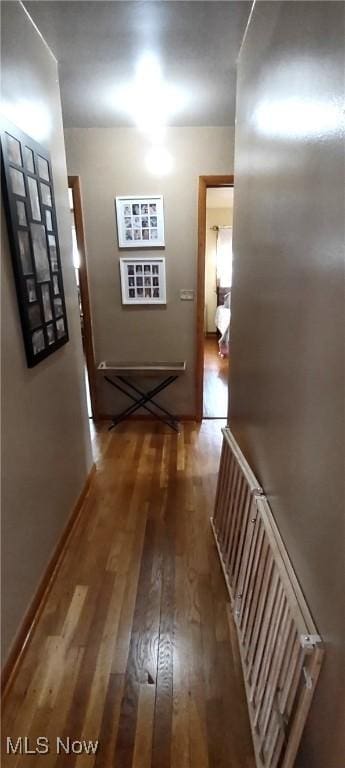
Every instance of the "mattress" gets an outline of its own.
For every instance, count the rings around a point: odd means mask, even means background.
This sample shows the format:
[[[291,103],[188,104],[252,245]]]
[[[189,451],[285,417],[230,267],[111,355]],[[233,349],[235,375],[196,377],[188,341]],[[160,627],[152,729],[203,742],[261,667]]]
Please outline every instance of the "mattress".
[[[217,307],[215,317],[215,323],[222,336],[223,336],[229,327],[230,322],[231,312],[230,308],[221,305]]]

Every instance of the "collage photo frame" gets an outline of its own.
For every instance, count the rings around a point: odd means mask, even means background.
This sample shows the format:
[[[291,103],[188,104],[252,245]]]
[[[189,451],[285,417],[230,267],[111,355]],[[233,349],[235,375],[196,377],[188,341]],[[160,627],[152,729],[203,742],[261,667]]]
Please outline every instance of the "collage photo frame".
[[[119,248],[161,248],[165,246],[164,225],[163,196],[158,194],[157,196],[120,196],[115,198],[118,241]]]
[[[52,172],[49,154],[47,150],[14,126],[2,119],[1,126],[2,173],[3,190],[11,255],[27,363],[28,367],[33,367],[66,343],[69,339],[61,265]]]

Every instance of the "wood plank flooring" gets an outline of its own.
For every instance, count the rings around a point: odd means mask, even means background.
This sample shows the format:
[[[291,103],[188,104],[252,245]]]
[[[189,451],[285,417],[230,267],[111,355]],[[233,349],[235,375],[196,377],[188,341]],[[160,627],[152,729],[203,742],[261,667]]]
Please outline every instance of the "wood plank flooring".
[[[220,358],[217,336],[204,337],[204,383],[203,400],[204,398],[203,412],[204,418],[226,418],[228,407],[228,387],[229,365],[229,358]]]
[[[213,507],[221,441],[221,422],[206,421],[201,425],[186,423],[179,435],[154,422],[128,422],[109,434],[104,425],[95,439],[98,471],[70,541],[58,574],[3,709],[2,744],[9,735],[14,743],[18,737],[29,737],[29,747],[34,750],[38,736],[49,738],[49,754],[3,755],[2,766],[60,768],[255,768],[234,626],[227,610],[228,599],[209,522]],[[97,754],[57,754],[56,737],[64,740],[99,740]]]

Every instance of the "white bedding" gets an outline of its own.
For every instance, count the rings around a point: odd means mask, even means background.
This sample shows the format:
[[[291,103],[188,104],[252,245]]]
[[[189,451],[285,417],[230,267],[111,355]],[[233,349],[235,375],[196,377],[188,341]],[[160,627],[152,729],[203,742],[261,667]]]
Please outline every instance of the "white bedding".
[[[222,336],[223,337],[228,330],[230,325],[231,309],[223,305],[219,305],[216,310],[215,319],[215,323]]]

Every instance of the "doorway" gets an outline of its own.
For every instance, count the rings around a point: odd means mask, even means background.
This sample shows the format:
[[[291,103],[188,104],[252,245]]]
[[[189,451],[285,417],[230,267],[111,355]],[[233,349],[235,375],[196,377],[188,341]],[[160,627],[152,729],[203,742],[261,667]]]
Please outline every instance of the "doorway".
[[[85,365],[84,369],[87,404],[89,418],[97,418],[95,362],[94,354],[91,319],[85,241],[80,184],[79,176],[68,176],[68,183],[69,203],[70,207],[73,249],[73,260],[78,294],[82,341]]]
[[[197,328],[197,341],[196,396],[197,410],[196,416],[199,421],[203,418],[227,418],[228,404],[228,379],[230,352],[229,337],[232,270],[232,226],[233,188],[234,180],[233,176],[204,176],[199,178],[198,245]]]

